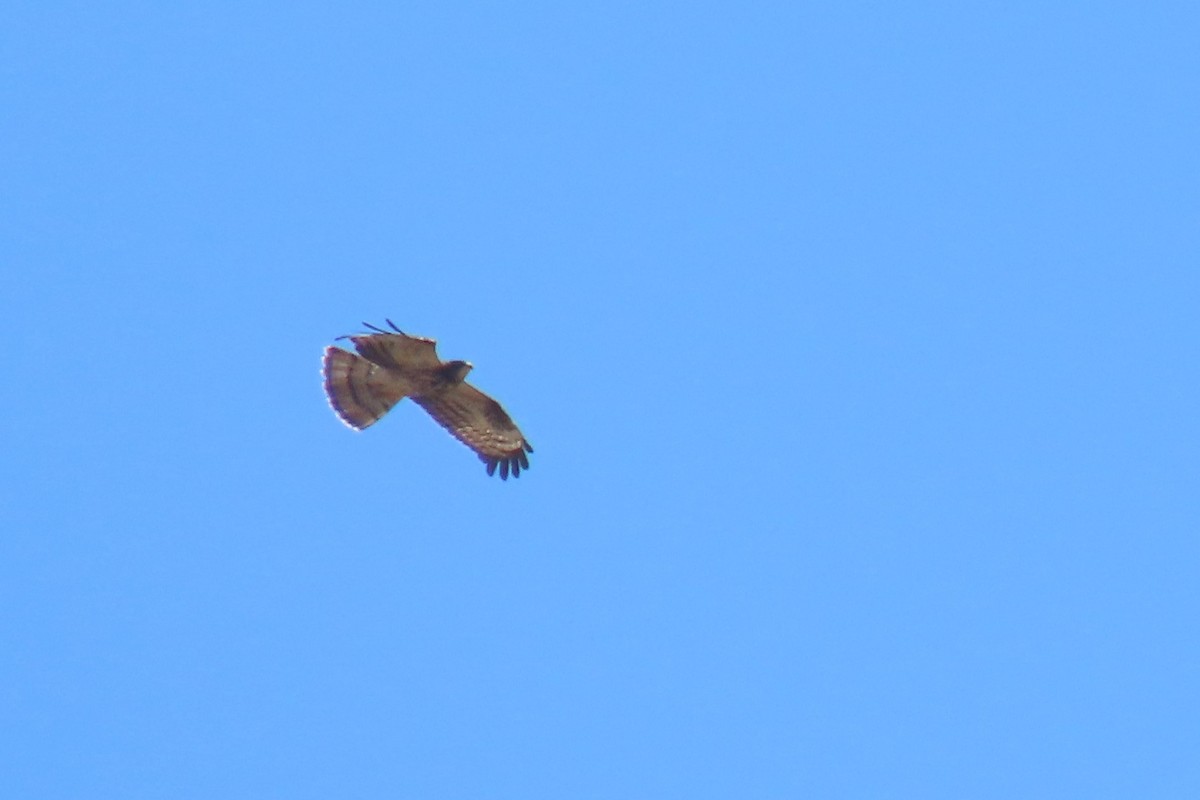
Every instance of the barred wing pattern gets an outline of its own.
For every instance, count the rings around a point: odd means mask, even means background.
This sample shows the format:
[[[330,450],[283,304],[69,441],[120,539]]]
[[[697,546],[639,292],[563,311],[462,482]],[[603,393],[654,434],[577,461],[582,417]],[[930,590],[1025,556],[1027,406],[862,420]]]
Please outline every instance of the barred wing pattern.
[[[532,453],[533,449],[498,402],[464,381],[442,392],[412,399],[458,440],[472,449],[487,466],[488,475],[493,475],[499,469],[500,477],[506,480],[510,472],[514,478],[519,476],[522,469],[529,469],[529,463],[526,453]]]

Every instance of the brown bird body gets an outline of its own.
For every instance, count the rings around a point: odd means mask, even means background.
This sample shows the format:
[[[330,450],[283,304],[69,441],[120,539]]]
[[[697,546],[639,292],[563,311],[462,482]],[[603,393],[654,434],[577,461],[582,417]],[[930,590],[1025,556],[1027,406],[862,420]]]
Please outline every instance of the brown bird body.
[[[341,337],[353,343],[358,355],[334,346],[326,348],[323,360],[324,387],[330,405],[339,418],[352,429],[361,430],[376,422],[404,397],[410,397],[458,440],[472,449],[486,465],[489,476],[499,470],[501,478],[516,477],[530,465],[527,456],[533,448],[497,401],[464,381],[473,366],[465,361],[442,362],[437,356],[435,340],[404,334],[388,319],[391,332],[366,324],[374,333]]]

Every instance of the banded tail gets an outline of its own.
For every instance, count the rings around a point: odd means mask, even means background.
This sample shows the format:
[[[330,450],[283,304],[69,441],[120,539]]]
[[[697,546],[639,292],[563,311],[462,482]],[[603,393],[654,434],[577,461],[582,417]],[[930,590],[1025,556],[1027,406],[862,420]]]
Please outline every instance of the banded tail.
[[[357,430],[364,429],[377,421],[405,396],[394,379],[387,376],[383,368],[362,357],[336,347],[326,347],[322,370],[326,395],[331,408],[346,425]]]

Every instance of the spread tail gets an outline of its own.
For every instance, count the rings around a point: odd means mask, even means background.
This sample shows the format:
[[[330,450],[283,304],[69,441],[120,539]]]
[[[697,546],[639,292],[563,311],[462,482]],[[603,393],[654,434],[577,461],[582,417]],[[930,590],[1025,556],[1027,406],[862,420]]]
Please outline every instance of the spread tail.
[[[325,351],[322,370],[325,391],[329,404],[340,419],[348,426],[360,430],[376,422],[404,397],[393,380],[388,380],[382,367],[354,354],[336,347],[328,347]]]

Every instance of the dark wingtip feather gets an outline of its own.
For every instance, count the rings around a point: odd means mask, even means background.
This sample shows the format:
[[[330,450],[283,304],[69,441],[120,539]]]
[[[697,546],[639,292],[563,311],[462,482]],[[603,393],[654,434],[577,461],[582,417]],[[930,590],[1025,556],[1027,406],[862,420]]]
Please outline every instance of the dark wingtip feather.
[[[392,320],[385,318],[385,320],[392,330],[404,336],[404,332],[398,328]]]
[[[480,459],[485,463],[488,476],[493,476],[499,470],[499,475],[502,480],[507,480],[510,475],[514,478],[518,478],[522,471],[529,469],[529,463],[523,452],[518,451],[515,455],[498,458],[492,458],[480,455]]]

